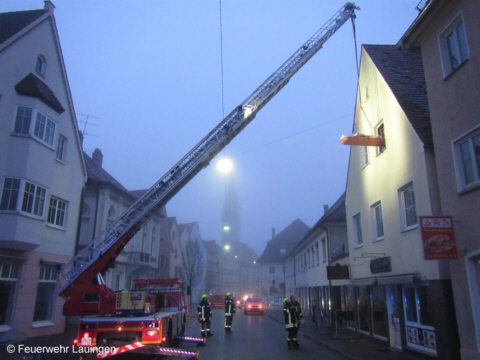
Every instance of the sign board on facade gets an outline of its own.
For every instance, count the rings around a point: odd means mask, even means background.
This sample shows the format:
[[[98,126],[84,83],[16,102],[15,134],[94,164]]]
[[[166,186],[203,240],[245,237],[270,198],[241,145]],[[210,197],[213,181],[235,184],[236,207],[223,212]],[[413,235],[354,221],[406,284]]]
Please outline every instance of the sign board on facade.
[[[371,273],[373,273],[391,272],[391,258],[390,256],[388,257],[384,257],[372,260],[371,259],[370,266]]]
[[[327,266],[327,276],[328,280],[335,280],[350,279],[349,272],[349,267],[347,266]]]
[[[453,220],[451,216],[420,216],[420,221],[425,260],[437,260],[448,259],[446,260],[458,259],[458,255],[457,250],[453,224]]]

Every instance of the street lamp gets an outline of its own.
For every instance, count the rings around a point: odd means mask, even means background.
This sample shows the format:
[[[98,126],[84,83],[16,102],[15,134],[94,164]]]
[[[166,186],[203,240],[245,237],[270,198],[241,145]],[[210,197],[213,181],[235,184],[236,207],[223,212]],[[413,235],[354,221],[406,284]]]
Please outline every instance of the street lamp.
[[[217,163],[217,168],[220,172],[225,173],[226,173],[230,172],[233,168],[233,163],[231,159],[224,157],[223,156]]]

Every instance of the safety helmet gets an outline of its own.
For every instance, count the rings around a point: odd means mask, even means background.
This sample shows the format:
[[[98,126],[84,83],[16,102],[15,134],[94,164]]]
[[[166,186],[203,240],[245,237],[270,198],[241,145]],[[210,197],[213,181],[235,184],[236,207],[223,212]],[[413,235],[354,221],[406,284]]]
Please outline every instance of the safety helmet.
[[[231,292],[227,292],[226,295],[227,296],[232,296],[232,293]]]
[[[204,294],[200,297],[203,299],[207,298],[207,294]]]
[[[287,299],[289,298],[284,298],[283,301],[284,306],[287,302],[289,300]]]

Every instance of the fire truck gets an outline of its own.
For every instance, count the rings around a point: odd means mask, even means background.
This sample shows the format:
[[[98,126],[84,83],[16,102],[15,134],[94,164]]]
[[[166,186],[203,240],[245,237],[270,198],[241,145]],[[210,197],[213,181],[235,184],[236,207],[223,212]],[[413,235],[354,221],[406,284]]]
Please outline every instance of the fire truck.
[[[92,347],[106,345],[116,341],[123,341],[124,345],[114,351],[98,354],[98,358],[108,357],[123,352],[148,347],[156,354],[195,358],[199,354],[194,352],[182,352],[171,348],[177,340],[184,339],[185,319],[182,283],[177,279],[137,280],[135,290],[116,292],[108,288],[103,279],[107,270],[114,267],[116,258],[130,240],[141,228],[143,223],[159,209],[163,206],[199,172],[208,165],[213,158],[254,119],[256,115],[322,47],[327,40],[350,18],[354,24],[356,5],[348,2],[309,39],[249,96],[235,108],[195,146],[169,170],[126,211],[60,270],[60,284],[58,293],[64,299],[63,314],[67,316],[81,316],[76,344],[81,347]]]

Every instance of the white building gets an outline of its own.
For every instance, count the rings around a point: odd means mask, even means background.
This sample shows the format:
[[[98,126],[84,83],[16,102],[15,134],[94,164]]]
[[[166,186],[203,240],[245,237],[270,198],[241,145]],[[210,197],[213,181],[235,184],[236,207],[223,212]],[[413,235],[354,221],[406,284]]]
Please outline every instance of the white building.
[[[400,50],[392,45],[364,45],[362,49],[355,122],[352,132],[370,135],[379,135],[385,139],[384,146],[352,146],[348,172],[346,198],[346,214],[349,242],[349,260],[353,285],[344,287],[341,300],[345,309],[354,311],[359,333],[389,342],[392,347],[405,348],[443,358],[449,358],[451,341],[450,330],[455,327],[455,319],[451,318],[453,304],[448,263],[437,260],[426,260],[418,216],[428,216],[441,214],[427,96],[420,50]]]
[[[57,270],[74,256],[82,191],[86,177],[86,173],[74,109],[54,16],[54,7],[49,1],[45,1],[45,8],[41,10],[23,11],[0,14],[2,28],[0,39],[0,175],[2,190],[0,212],[0,333],[14,329],[29,337],[59,333],[64,330],[65,319],[62,315],[63,300],[56,295]]]

